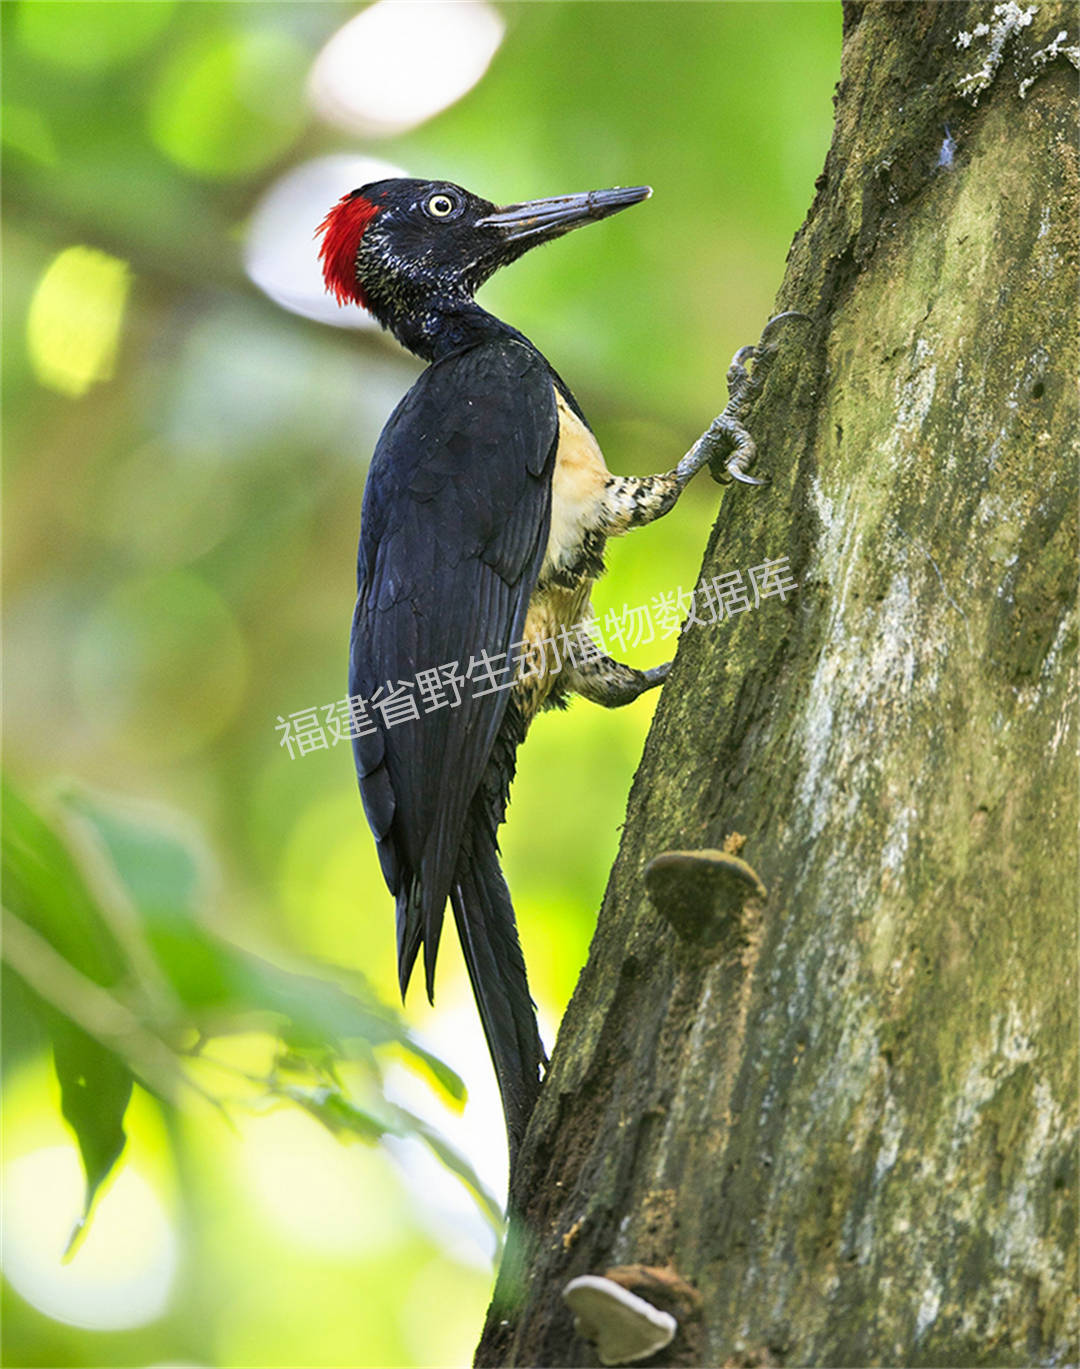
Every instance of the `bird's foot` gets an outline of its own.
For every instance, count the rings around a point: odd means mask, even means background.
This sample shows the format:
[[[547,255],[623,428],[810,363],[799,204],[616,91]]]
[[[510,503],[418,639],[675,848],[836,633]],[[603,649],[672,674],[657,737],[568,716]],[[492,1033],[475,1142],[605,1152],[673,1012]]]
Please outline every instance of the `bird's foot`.
[[[768,483],[768,479],[755,478],[747,473],[756,458],[756,444],[744,424],[763,386],[777,346],[769,340],[777,325],[790,320],[810,321],[806,314],[792,310],[777,315],[768,321],[757,344],[744,346],[735,353],[727,373],[729,400],[724,409],[711,424],[707,434],[715,447],[708,461],[715,480],[724,485],[735,481],[760,486]]]

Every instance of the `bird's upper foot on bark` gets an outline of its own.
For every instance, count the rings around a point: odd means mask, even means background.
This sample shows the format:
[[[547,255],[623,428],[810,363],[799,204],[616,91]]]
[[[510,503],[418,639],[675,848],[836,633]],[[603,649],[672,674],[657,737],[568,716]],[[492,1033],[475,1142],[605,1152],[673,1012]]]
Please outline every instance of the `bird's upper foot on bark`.
[[[735,353],[727,373],[729,402],[710,427],[709,434],[720,440],[719,449],[710,462],[711,472],[718,483],[727,484],[733,481],[760,486],[768,483],[768,477],[756,478],[746,473],[756,458],[756,444],[744,424],[760,391],[777,348],[769,339],[776,326],[793,319],[808,321],[808,315],[792,310],[776,315],[768,321],[757,344],[744,346]]]

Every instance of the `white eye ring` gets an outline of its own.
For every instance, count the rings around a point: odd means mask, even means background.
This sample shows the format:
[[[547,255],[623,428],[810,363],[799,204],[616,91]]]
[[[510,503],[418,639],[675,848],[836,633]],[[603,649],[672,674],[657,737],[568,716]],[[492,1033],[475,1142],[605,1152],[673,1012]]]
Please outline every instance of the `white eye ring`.
[[[446,217],[452,213],[455,207],[454,201],[446,193],[440,193],[431,197],[427,204],[428,211],[432,216],[441,218]]]

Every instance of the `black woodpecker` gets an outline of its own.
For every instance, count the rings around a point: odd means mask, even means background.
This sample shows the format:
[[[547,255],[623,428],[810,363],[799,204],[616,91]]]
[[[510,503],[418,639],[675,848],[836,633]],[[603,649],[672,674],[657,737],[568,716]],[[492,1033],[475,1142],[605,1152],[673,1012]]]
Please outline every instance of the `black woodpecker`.
[[[494,272],[531,248],[648,198],[649,187],[603,190],[498,207],[452,183],[390,178],[353,191],[332,208],[320,227],[323,273],[330,292],[365,308],[407,348],[430,364],[387,420],[373,455],[363,500],[350,660],[349,695],[386,701],[425,676],[430,706],[395,721],[388,708],[353,741],[360,791],[386,881],[396,900],[398,969],[403,996],[421,947],[430,999],[446,902],[449,898],[501,1093],[513,1163],[534,1105],[546,1056],[539,1036],[510,896],[498,860],[496,832],[504,818],[518,749],[535,714],[576,694],[608,707],[624,705],[667,678],[668,664],[643,672],[597,652],[561,651],[557,667],[546,644],[568,641],[590,610],[590,590],[602,570],[605,541],[666,514],[721,440],[736,451],[729,473],[742,480],[754,449],[744,429],[725,412],[673,470],[645,478],[612,476],[579,405],[552,366],[527,338],[477,305],[473,295]]]

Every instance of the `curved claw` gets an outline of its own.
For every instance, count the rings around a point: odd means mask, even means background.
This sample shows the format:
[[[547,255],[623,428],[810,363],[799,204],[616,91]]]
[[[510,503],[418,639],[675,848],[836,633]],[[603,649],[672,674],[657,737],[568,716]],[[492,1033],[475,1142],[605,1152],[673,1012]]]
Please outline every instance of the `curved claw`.
[[[776,325],[789,320],[812,321],[809,315],[797,310],[787,310],[771,318],[764,327],[760,340],[759,345],[765,342],[770,333]]]
[[[747,361],[753,358],[756,354],[757,348],[755,344],[749,344],[739,348],[732,358],[731,367],[737,367],[744,366]]]
[[[731,478],[746,484],[757,486],[767,485],[770,480],[751,477],[739,467],[738,456],[727,463],[726,469]]]

